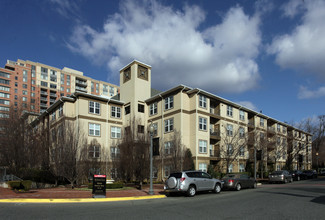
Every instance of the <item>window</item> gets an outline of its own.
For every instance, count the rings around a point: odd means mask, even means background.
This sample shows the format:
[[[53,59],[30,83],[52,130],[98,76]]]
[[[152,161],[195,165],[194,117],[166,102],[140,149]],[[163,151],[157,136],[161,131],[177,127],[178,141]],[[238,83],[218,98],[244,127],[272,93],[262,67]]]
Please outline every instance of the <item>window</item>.
[[[281,143],[281,138],[279,137],[277,137],[277,144],[280,145]]]
[[[242,127],[240,127],[239,130],[239,136],[240,138],[244,138],[245,136],[245,129]]]
[[[138,112],[144,113],[144,105],[140,104],[138,104]]]
[[[228,168],[228,173],[232,173],[233,171],[233,164],[230,164]]]
[[[33,97],[35,97],[35,93],[32,92],[31,95]]]
[[[18,83],[17,82],[15,82],[15,87],[18,87]],[[3,82],[1,82],[1,80],[0,81],[2,84]],[[9,82],[9,81],[8,81]],[[8,83],[9,84],[9,83]]]
[[[239,119],[243,121],[245,120],[245,112],[242,110],[240,110],[239,115]]]
[[[33,85],[31,88],[32,91],[35,91],[35,87]]]
[[[114,87],[112,87],[110,86],[109,90],[110,96],[114,96],[115,92],[114,89],[115,91]]]
[[[4,100],[0,99],[0,104],[10,105],[10,101],[6,100]]]
[[[165,110],[167,110],[173,108],[173,96],[168,96],[170,97],[165,98]]]
[[[229,124],[227,124],[227,135],[229,136],[233,136],[233,125]]]
[[[207,119],[202,117],[199,117],[199,130],[203,130],[206,131],[207,129]]]
[[[0,90],[9,92],[10,90],[10,88],[9,87],[1,86],[0,85]]]
[[[92,136],[100,136],[100,124],[97,124],[89,123],[89,135]]]
[[[89,113],[96,114],[100,114],[100,103],[91,101],[89,101]]]
[[[245,168],[244,164],[240,164],[239,167],[239,172],[245,172]]]
[[[280,124],[277,124],[277,132],[280,132],[281,129]]]
[[[91,82],[91,92],[94,92],[94,82]]]
[[[120,149],[117,147],[111,147],[110,150],[111,154],[111,158],[114,159],[119,158],[120,154]]]
[[[100,158],[100,146],[90,146],[89,149],[89,158]]]
[[[233,110],[232,106],[229,106],[228,104],[227,109],[227,116],[228,116],[232,117],[233,115]]]
[[[60,89],[60,91],[64,91],[64,87],[61,86]]]
[[[64,84],[64,74],[62,72],[60,77],[61,81],[61,84]]]
[[[10,78],[10,74],[3,72],[0,71],[0,77],[9,78]]]
[[[51,119],[52,121],[56,119],[56,112],[54,112],[56,111],[52,112],[51,117]]]
[[[63,105],[60,105],[59,110],[59,117],[63,116]]]
[[[27,82],[28,80],[28,74],[26,70],[23,70],[23,82]]]
[[[67,75],[66,77],[67,81],[66,85],[70,85],[70,75]]]
[[[96,83],[96,93],[99,93],[99,85],[100,84]]]
[[[27,101],[27,97],[22,97],[22,101],[26,102]]]
[[[32,65],[31,67],[31,71],[32,77],[36,77],[36,66]]]
[[[265,137],[265,134],[261,132],[260,135],[260,140],[263,141]]]
[[[205,172],[207,172],[207,164],[203,163],[199,163],[199,170]]]
[[[172,142],[168,141],[170,142],[165,142],[164,145],[164,151],[165,155],[170,155],[172,151]]]
[[[199,95],[199,107],[206,108],[207,106],[207,98],[204,96],[203,95]]]
[[[153,136],[157,136],[158,132],[158,124],[157,123],[153,123],[152,125],[154,129],[153,134]]]
[[[144,126],[142,125],[138,125],[138,133],[144,133]]]
[[[27,90],[23,90],[22,93],[24,95],[28,95],[28,91]]]
[[[0,106],[0,111],[8,111],[11,110],[7,107]]]
[[[242,146],[240,147],[239,156],[245,156],[245,150],[244,146]]]
[[[227,144],[227,155],[230,156],[233,154],[233,145],[231,144]]]
[[[150,105],[150,115],[158,114],[157,113],[157,102]]]
[[[15,93],[18,93],[18,89],[15,89]]]
[[[108,95],[108,85],[103,85],[103,95]]]
[[[18,100],[18,96],[16,94],[14,97],[15,100]]]
[[[41,81],[41,86],[47,87],[48,85],[48,83],[43,81]]]
[[[111,138],[121,138],[121,128],[119,127],[111,127]]]
[[[70,93],[70,88],[67,88],[67,93]]]
[[[57,87],[57,85],[56,84],[52,84],[51,82],[50,87],[51,88],[56,89]]]
[[[28,85],[27,87],[27,84],[23,84],[23,88],[27,89]]]
[[[281,168],[279,164],[276,165],[276,170],[279,171],[281,170]],[[296,166],[297,166],[297,165],[296,164]],[[295,167],[295,169],[296,169],[296,168]]]
[[[125,109],[125,115],[130,114],[130,109],[131,107],[130,106],[126,106]]]
[[[207,153],[207,141],[205,140],[199,140],[199,153]]]
[[[10,98],[10,94],[0,92],[0,97],[6,98]],[[27,92],[27,91],[26,90],[26,92]]]
[[[260,126],[263,127],[264,127],[264,119],[262,118],[260,118]]]
[[[173,131],[173,118],[165,120],[165,132],[169,132]]]
[[[111,109],[111,116],[115,118],[121,118],[121,108],[120,107],[112,106]]]

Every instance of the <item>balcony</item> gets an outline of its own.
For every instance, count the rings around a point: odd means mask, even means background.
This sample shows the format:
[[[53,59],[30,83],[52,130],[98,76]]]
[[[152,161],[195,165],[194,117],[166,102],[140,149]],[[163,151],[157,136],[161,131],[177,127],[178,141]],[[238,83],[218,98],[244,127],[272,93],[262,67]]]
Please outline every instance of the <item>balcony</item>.
[[[80,87],[81,86],[76,86],[75,89],[79,91],[81,91],[87,93],[87,92],[86,88]]]
[[[40,102],[40,107],[43,108],[47,108],[48,107],[47,104],[41,103]]]
[[[40,98],[41,102],[45,102],[45,104],[48,100],[46,99],[48,98],[42,97]]]
[[[220,150],[210,150],[210,157],[218,157],[219,159],[220,155]]]
[[[40,92],[42,96],[47,96],[49,94],[45,91],[40,90],[42,91]]]
[[[218,107],[214,108],[216,107],[210,107],[210,114],[217,115],[215,116],[220,116],[220,108]]]
[[[87,81],[80,80],[76,79],[75,83],[76,81],[76,88],[78,86],[83,87],[87,87]]]
[[[267,131],[269,136],[275,135],[276,132],[274,127],[270,126],[268,126],[268,130]]]
[[[50,93],[50,97],[55,97],[56,99],[57,95],[56,93],[55,93]]]
[[[255,122],[254,118],[250,119],[249,119],[248,123],[248,127],[253,128],[255,127]]]
[[[220,140],[221,138],[220,131],[215,129],[210,129],[210,137],[211,139]]]

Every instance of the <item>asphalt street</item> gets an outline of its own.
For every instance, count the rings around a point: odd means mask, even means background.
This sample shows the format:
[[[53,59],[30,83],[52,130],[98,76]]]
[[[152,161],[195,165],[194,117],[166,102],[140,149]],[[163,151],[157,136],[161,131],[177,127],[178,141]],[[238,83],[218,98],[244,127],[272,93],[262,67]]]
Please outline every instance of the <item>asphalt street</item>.
[[[325,177],[321,177],[317,179],[300,181],[288,184],[267,184],[260,186],[256,189],[247,189],[239,191],[223,191],[219,194],[207,193],[201,193],[192,198],[185,197],[180,195],[161,199],[132,201],[95,203],[43,204],[13,203],[4,203],[0,204],[0,219],[108,219],[214,219],[325,219]]]

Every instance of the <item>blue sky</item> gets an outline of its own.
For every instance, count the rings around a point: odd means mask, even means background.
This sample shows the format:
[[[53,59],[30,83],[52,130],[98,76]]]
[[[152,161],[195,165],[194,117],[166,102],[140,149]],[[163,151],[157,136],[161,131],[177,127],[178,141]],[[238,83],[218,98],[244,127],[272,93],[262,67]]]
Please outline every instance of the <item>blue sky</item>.
[[[22,59],[43,63],[59,68],[68,67],[83,71],[85,75],[119,85],[119,70],[135,58],[152,66],[153,88],[165,90],[180,84],[202,89],[246,106],[276,119],[290,123],[299,121],[306,118],[324,114],[325,104],[325,0],[264,0],[220,1],[195,0],[181,1],[165,0],[109,1],[99,0],[93,1],[81,0],[69,1],[65,0],[29,1],[1,0],[0,5],[0,25],[2,29],[0,36],[0,62],[3,67],[7,59],[12,60]]]

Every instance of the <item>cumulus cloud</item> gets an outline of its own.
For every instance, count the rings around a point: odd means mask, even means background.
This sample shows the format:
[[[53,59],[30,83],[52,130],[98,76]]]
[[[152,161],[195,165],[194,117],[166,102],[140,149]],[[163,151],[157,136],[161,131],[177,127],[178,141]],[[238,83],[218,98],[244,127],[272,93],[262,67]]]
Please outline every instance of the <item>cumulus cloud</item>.
[[[71,50],[90,59],[95,63],[101,65],[106,64],[110,71],[116,75],[112,78],[117,78],[119,69],[134,59],[150,64],[152,68],[154,87],[164,89],[181,83],[194,87],[198,87],[215,92],[242,92],[256,87],[260,76],[257,64],[255,60],[259,52],[258,48],[261,43],[261,35],[259,31],[260,20],[257,15],[250,16],[244,13],[243,9],[238,6],[232,8],[226,13],[221,22],[202,30],[200,26],[205,20],[206,14],[200,7],[193,5],[186,5],[180,10],[176,10],[169,6],[164,5],[156,1],[122,1],[119,12],[109,16],[104,24],[102,30],[96,30],[87,25],[76,25],[68,45]]]
[[[237,103],[245,107],[254,111],[258,111],[258,109],[252,102],[248,101],[240,101]]]
[[[313,91],[308,89],[307,87],[301,86],[299,90],[298,97],[300,99],[307,99],[318,98],[324,96],[325,96],[325,87],[321,87],[316,90]]]
[[[292,0],[283,6],[284,15],[292,18],[299,14],[302,14],[301,24],[298,25],[291,33],[275,37],[272,43],[268,48],[268,53],[275,55],[277,64],[284,68],[289,68],[298,70],[306,74],[311,74],[323,80],[325,79],[324,68],[325,70],[325,37],[325,27],[324,23],[325,19],[325,1],[321,0],[304,1],[296,0]]]

